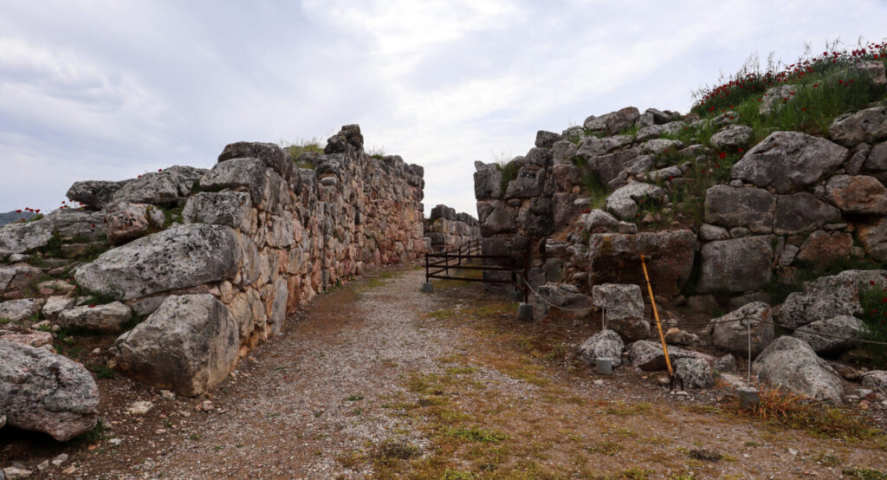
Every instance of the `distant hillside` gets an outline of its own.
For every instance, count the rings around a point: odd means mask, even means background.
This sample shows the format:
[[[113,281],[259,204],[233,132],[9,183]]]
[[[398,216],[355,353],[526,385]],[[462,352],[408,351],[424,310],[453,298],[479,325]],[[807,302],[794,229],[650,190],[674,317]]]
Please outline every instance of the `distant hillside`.
[[[31,219],[35,215],[33,212],[21,211],[22,212],[14,211],[10,211],[12,212],[0,213],[0,226],[19,221],[22,219]]]

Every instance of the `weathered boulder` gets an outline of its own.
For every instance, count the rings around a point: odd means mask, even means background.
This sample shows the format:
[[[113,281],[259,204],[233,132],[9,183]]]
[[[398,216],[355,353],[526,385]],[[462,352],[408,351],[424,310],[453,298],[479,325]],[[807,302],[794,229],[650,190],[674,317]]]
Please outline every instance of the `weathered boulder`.
[[[837,259],[849,257],[853,246],[853,239],[851,233],[841,232],[833,232],[829,233],[821,230],[812,233],[804,242],[800,247],[800,251],[797,256],[798,260],[814,263],[821,265],[826,265],[832,261]]]
[[[167,205],[175,204],[189,196],[195,183],[206,173],[205,169],[188,166],[174,166],[158,172],[145,173],[139,178],[127,181],[111,198],[114,203],[120,202],[140,204]]]
[[[742,292],[758,290],[768,283],[771,277],[771,265],[774,253],[773,249],[774,237],[768,235],[740,238],[706,243],[701,250],[702,263],[697,292],[704,293],[721,291]]]
[[[737,368],[736,360],[733,354],[727,354],[715,360],[714,369],[719,372],[735,372]]]
[[[539,148],[551,148],[555,142],[561,140],[561,135],[553,132],[543,131],[537,131],[535,142],[535,146]]]
[[[75,299],[68,297],[57,295],[48,298],[42,309],[42,313],[45,318],[53,320],[63,311],[72,307],[75,303]]]
[[[767,89],[761,100],[761,104],[759,107],[759,113],[763,115],[770,114],[771,112],[780,110],[783,105],[792,101],[796,98],[793,92],[802,87],[798,85],[783,85]]]
[[[645,281],[640,262],[640,254],[645,256],[651,281],[656,285],[656,293],[668,297],[676,296],[692,272],[696,247],[696,235],[688,230],[673,230],[658,232],[644,232],[636,234],[622,234],[612,233],[594,234],[590,236],[588,254],[589,261],[590,283],[594,285],[608,283],[644,285]]]
[[[608,232],[619,227],[618,226],[620,221],[610,214],[600,209],[592,209],[588,214],[583,214],[580,218],[580,223],[583,229],[584,230],[590,233],[597,233]]]
[[[717,347],[747,358],[750,354],[752,358],[757,357],[774,339],[774,329],[770,306],[762,302],[754,302],[745,305],[728,314],[710,321],[708,329],[713,345]]]
[[[672,345],[685,345],[690,346],[698,344],[700,340],[698,335],[676,327],[672,327],[666,331],[664,337],[667,344]]]
[[[250,214],[252,207],[249,195],[244,192],[225,191],[221,192],[202,192],[192,196],[188,200],[183,210],[182,216],[185,223],[199,223],[225,225],[245,231],[249,231],[250,223]]]
[[[726,228],[708,224],[703,224],[699,230],[699,236],[700,240],[708,242],[708,241],[725,240],[730,239],[730,235]]]
[[[161,229],[165,220],[164,213],[152,205],[142,204],[135,204],[119,202],[108,206],[105,210],[105,229],[109,242],[113,245],[119,245],[144,235],[151,229]]]
[[[858,174],[860,169],[879,173],[887,171],[887,142],[882,142],[869,149],[867,144],[861,144],[853,149],[858,150],[856,155],[852,160],[848,161],[848,165],[853,159],[858,161],[861,156],[863,162],[859,162],[855,172],[852,172],[848,167],[848,173],[854,175]]]
[[[201,188],[205,191],[218,191],[224,189],[235,189],[242,188],[249,192],[252,205],[273,213],[279,213],[282,205],[281,190],[285,185],[281,176],[258,158],[237,158],[218,163],[200,179]],[[317,169],[327,168],[330,163],[336,163],[335,159],[328,159],[317,166]],[[321,170],[314,170],[318,175]]]
[[[795,234],[810,231],[829,223],[841,222],[841,214],[840,209],[819,200],[810,193],[803,192],[792,195],[782,195],[776,196],[776,211],[773,225],[773,229],[776,234]]]
[[[778,320],[780,325],[793,329],[820,320],[825,320],[844,315],[854,315],[862,312],[858,291],[860,284],[867,285],[872,281],[881,288],[887,288],[887,271],[881,270],[864,271],[860,270],[849,270],[836,275],[822,277],[804,284],[802,292],[794,292],[788,296],[780,309]]]
[[[502,173],[496,164],[486,164],[476,160],[475,165],[476,172],[474,174],[475,196],[478,201],[485,200],[498,199],[502,197],[501,182],[502,184]]]
[[[53,338],[51,333],[44,331],[36,330],[16,331],[0,330],[0,341],[4,341],[32,347],[41,347],[45,345],[51,345],[53,342]]]
[[[10,289],[14,289],[21,288],[32,282],[39,277],[42,272],[40,269],[27,264],[22,263],[8,266],[0,266],[0,292]]]
[[[517,228],[517,209],[513,208],[503,201],[493,200],[495,201],[479,201],[477,207],[481,233],[484,238],[506,233],[514,233]]]
[[[29,222],[8,224],[0,228],[0,259],[4,259],[12,254],[22,253],[32,249],[40,248],[46,246],[52,238],[53,234],[53,224],[45,218],[43,219]]]
[[[0,318],[15,322],[20,322],[38,315],[45,300],[39,299],[29,299],[22,299],[10,300],[0,303]]]
[[[844,175],[837,175],[828,180],[825,186],[827,194],[833,203],[845,213],[871,215],[887,215],[887,188],[879,181],[873,177],[861,175],[854,176]]]
[[[106,333],[118,333],[131,318],[132,314],[130,307],[118,301],[112,303],[97,305],[85,305],[72,308],[61,312],[58,317],[58,323],[64,327],[80,329]]]
[[[663,135],[668,135],[677,133],[686,126],[686,123],[681,121],[676,121],[665,124],[661,124],[642,126],[636,134],[636,142],[642,142],[657,138]]]
[[[812,185],[841,166],[847,153],[847,149],[824,139],[815,137],[798,132],[774,132],[747,152],[740,161],[734,165],[731,172],[732,178],[751,183],[759,187],[773,186],[779,194],[783,194]]]
[[[842,380],[839,374],[823,360],[817,356],[813,349],[804,341],[793,337],[783,336],[771,343],[757,358],[753,363],[752,368],[758,380],[770,385],[783,387],[794,393],[804,395],[819,400],[837,404],[841,402],[843,387]]]
[[[633,367],[639,368],[645,371],[654,371],[665,370],[667,367],[663,350],[660,342],[653,342],[645,340],[640,340],[631,344],[628,349],[629,355],[629,360]],[[669,346],[668,350],[671,361],[674,362],[679,359],[688,358],[701,359],[713,365],[715,358],[709,355],[685,349],[679,347]]]
[[[85,240],[90,241],[101,241],[105,232],[102,226],[105,219],[105,215],[104,211],[95,212],[81,209],[59,209],[49,213],[44,219],[52,224],[52,228],[63,240],[80,242]]]
[[[204,393],[225,379],[234,366],[238,349],[238,326],[225,306],[212,295],[192,295],[170,296],[163,303],[160,308],[134,329],[120,336],[110,349],[111,364],[130,377],[158,388],[168,389],[184,396],[194,396]]]
[[[75,182],[65,194],[70,200],[79,202],[95,210],[100,210],[110,203],[117,191],[121,189],[129,180],[122,181],[85,181]]]
[[[532,296],[532,301],[535,319],[539,320],[548,315],[553,305],[558,313],[569,316],[584,316],[591,312],[592,307],[591,301],[587,295],[582,294],[576,286],[555,284],[554,283],[542,285],[536,288],[537,294]],[[562,307],[567,310],[559,310],[555,307]]]
[[[34,348],[0,340],[0,410],[6,418],[7,424],[21,429],[44,432],[59,441],[65,441],[90,430],[96,425],[99,394],[97,386],[92,376],[83,365],[41,348]]]
[[[629,171],[644,171],[653,165],[653,157],[648,155],[641,155],[639,148],[629,148],[604,155],[594,156],[587,157],[587,168],[602,182],[608,185],[621,182],[621,176]],[[585,158],[580,150],[577,154],[580,158]]]
[[[747,146],[752,137],[752,128],[744,125],[729,125],[711,136],[710,142],[713,147],[719,149],[734,149]]]
[[[161,232],[147,236],[106,252],[93,262],[78,267],[75,272],[75,279],[79,285],[90,291],[114,295],[127,300],[165,291],[196,286],[207,283],[233,278],[242,256],[235,232],[229,227],[218,225],[191,224],[174,226]]]
[[[883,217],[872,223],[858,225],[858,236],[865,249],[866,253],[875,259],[881,262],[887,262],[887,217]]]
[[[664,197],[665,192],[662,188],[649,184],[637,182],[638,183],[630,183],[618,189],[607,198],[607,209],[620,219],[625,220],[629,220],[634,219],[638,211],[638,202],[649,200],[659,201]]]
[[[596,360],[608,358],[612,360],[613,367],[617,367],[621,365],[621,356],[624,349],[624,344],[619,334],[611,330],[603,330],[595,334],[580,345],[577,350],[579,360],[589,365],[593,366]]]
[[[588,117],[583,123],[584,128],[588,131],[605,133],[608,135],[615,135],[631,127],[640,116],[638,109],[634,107],[627,107],[620,110],[596,117],[592,116]]]
[[[726,185],[715,185],[706,191],[704,207],[706,223],[717,225],[727,228],[746,227],[757,233],[769,233],[772,229],[773,221],[776,208],[776,196],[763,189],[756,188],[733,187]]]
[[[870,389],[879,391],[881,393],[887,393],[887,371],[881,370],[867,372],[862,374],[862,386]]]
[[[819,355],[836,355],[855,348],[860,343],[856,340],[861,338],[864,326],[862,321],[854,317],[846,315],[842,315],[833,318],[815,321],[799,328],[791,336],[804,340]]]
[[[523,199],[530,198],[537,198],[542,194],[546,175],[546,170],[533,165],[525,165],[518,170],[517,177],[508,183],[505,194],[505,199],[519,198]]]
[[[702,389],[712,387],[715,383],[712,373],[712,364],[708,360],[697,358],[679,358],[674,361],[674,371],[676,380],[686,389]]]
[[[648,338],[650,334],[650,323],[645,319],[643,298],[639,286],[630,284],[621,285],[615,284],[602,284],[592,286],[592,297],[594,305],[602,309],[607,327],[616,332],[628,341],[640,340]]]
[[[661,154],[667,154],[677,152],[683,149],[685,146],[682,141],[668,139],[657,138],[648,141],[641,145],[641,153],[656,155]]]
[[[829,129],[830,137],[836,142],[847,147],[851,147],[864,142],[871,144],[887,139],[887,106],[880,106],[842,115],[833,122]]]
[[[288,161],[286,153],[278,145],[271,143],[249,142],[235,142],[237,143],[227,144],[218,158],[219,163],[234,159],[243,158],[254,158],[258,159],[269,168],[273,169],[277,173],[283,178],[289,179],[292,174],[292,162]]]

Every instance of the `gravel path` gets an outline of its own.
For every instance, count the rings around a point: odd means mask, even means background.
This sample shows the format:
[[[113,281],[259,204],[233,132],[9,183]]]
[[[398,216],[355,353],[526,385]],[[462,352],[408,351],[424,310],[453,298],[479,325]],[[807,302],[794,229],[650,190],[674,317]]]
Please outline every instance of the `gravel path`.
[[[119,376],[114,382],[116,399],[101,411],[113,424],[105,439],[71,453],[77,476],[84,478],[274,478],[327,479],[368,478],[440,478],[441,462],[458,471],[490,472],[486,478],[840,478],[843,466],[867,465],[883,469],[887,461],[875,445],[815,438],[803,431],[767,428],[751,420],[732,418],[671,395],[646,375],[623,369],[607,379],[569,368],[550,368],[552,359],[569,357],[569,347],[546,354],[549,367],[536,354],[531,331],[546,325],[518,323],[496,299],[483,295],[477,285],[441,289],[433,295],[419,293],[424,271],[401,268],[383,271],[319,297],[286,325],[282,335],[257,348],[213,394],[196,399],[168,398]],[[373,452],[390,441],[416,447],[420,453],[388,468],[373,459]],[[156,407],[143,416],[123,415],[122,406],[137,400],[151,400]],[[722,453],[724,459],[715,462],[693,456],[696,449]],[[36,478],[71,478],[51,469]],[[577,339],[587,336],[588,325],[575,324]],[[420,460],[440,462],[431,470]],[[552,337],[537,331],[536,339]],[[573,327],[556,325],[559,332]]]

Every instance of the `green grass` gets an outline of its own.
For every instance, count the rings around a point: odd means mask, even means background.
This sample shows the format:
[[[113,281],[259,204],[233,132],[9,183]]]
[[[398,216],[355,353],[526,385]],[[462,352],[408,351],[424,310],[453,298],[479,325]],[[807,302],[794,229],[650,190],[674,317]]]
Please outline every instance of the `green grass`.
[[[324,154],[324,147],[323,142],[318,138],[316,137],[311,139],[304,139],[300,140],[294,144],[284,147],[289,154],[295,166],[299,168],[314,169],[315,165],[306,158],[303,158],[303,154],[309,153],[320,154]]]
[[[586,171],[582,177],[584,193],[588,195],[588,197],[591,201],[590,208],[595,209],[604,209],[606,206],[606,202],[609,191],[607,185],[602,182],[594,172]]]
[[[859,292],[860,302],[863,308],[863,312],[859,317],[864,323],[863,339],[878,342],[887,342],[887,292],[875,285],[861,285]],[[883,367],[887,364],[887,346],[871,344],[864,344],[865,349],[872,356],[876,364]]]
[[[508,162],[499,162],[495,163],[496,167],[501,173],[501,193],[504,198],[509,183],[517,178],[521,165],[513,160]]]
[[[445,433],[446,436],[459,438],[470,442],[481,443],[499,443],[504,440],[508,439],[508,435],[497,431],[479,428],[463,428],[454,428],[448,429]]]
[[[88,368],[95,373],[97,378],[106,379],[113,379],[116,375],[114,370],[109,368],[104,365],[96,365]]]

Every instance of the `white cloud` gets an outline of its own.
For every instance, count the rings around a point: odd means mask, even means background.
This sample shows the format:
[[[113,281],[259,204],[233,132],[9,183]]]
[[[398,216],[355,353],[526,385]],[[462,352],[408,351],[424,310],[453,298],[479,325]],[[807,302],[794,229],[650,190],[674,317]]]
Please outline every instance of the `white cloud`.
[[[630,105],[687,111],[692,88],[716,81],[719,71],[734,71],[751,51],[776,52],[788,60],[801,53],[803,40],[818,47],[825,39],[839,36],[853,44],[858,34],[879,38],[887,5],[873,0],[840,4],[822,0],[774,2],[744,0],[673,2],[418,0],[307,0],[302,3],[174,2],[16,2],[0,0],[4,9],[0,27],[0,164],[10,175],[0,176],[0,211],[28,206],[55,207],[72,181],[91,178],[118,179],[175,164],[210,166],[226,143],[242,140],[283,141],[329,135],[346,123],[361,123],[368,146],[380,146],[426,168],[426,207],[442,202],[474,214],[473,160],[489,160],[503,152],[521,155],[532,146],[537,129],[560,131],[590,116]]]

